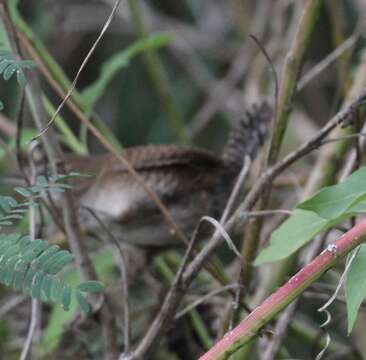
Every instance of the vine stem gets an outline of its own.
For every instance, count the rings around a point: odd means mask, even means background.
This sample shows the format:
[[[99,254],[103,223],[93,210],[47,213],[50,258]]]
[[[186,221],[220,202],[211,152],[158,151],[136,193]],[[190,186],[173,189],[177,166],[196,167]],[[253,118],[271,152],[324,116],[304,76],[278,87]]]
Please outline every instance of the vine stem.
[[[222,339],[200,358],[200,360],[222,360],[226,359],[238,349],[246,344],[256,336],[261,328],[271,320],[278,314],[289,304],[302,293],[322,275],[338,261],[359,245],[366,239],[366,218],[363,221],[357,224],[346,233],[332,243],[312,261],[305,266],[281,287],[271,295],[259,306],[255,309],[236,327],[230,332],[225,335]]]

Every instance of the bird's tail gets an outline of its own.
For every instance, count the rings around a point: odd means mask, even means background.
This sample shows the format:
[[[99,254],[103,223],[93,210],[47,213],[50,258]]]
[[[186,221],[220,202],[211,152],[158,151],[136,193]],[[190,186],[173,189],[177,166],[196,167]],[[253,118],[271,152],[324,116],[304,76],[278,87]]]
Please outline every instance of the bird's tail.
[[[246,111],[244,118],[240,120],[239,124],[232,129],[227,142],[223,150],[223,159],[226,165],[234,171],[240,171],[245,157],[247,155],[252,159],[254,159],[259,149],[263,144],[268,132],[269,125],[272,115],[272,110],[268,103],[264,102],[259,105],[256,104],[252,106],[250,110]]]

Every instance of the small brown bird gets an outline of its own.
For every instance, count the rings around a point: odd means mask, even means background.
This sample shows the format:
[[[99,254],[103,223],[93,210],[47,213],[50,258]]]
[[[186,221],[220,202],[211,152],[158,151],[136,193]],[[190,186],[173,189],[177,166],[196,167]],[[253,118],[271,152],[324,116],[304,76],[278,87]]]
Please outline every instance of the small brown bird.
[[[207,215],[218,218],[221,214],[246,155],[254,158],[266,135],[271,112],[270,107],[266,103],[253,107],[232,131],[220,157],[201,149],[171,145],[152,145],[129,148],[124,151],[123,155],[139,174],[146,183],[160,198],[170,211],[175,222],[187,235],[191,234],[200,217]],[[65,155],[66,172],[76,171],[80,173],[88,173],[94,175],[73,180],[73,192],[81,208],[89,208],[95,211],[112,230],[117,226],[119,231],[115,233],[135,245],[161,246],[169,244],[174,238],[170,232],[160,211],[143,189],[123,165],[112,154],[83,156],[75,155]],[[90,218],[83,213],[81,219],[89,218],[83,222],[85,227],[90,227]]]

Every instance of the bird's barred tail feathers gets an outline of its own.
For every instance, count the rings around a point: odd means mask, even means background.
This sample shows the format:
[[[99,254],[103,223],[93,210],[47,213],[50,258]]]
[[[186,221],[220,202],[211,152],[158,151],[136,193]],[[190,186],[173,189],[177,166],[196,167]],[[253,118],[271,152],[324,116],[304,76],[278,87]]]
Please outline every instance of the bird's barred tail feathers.
[[[271,108],[268,103],[265,102],[253,105],[250,110],[246,111],[244,119],[243,117],[237,126],[231,130],[228,140],[224,148],[222,157],[226,165],[235,171],[239,171],[242,167],[245,156],[247,155],[252,159],[254,159],[260,147],[262,146],[269,131],[269,124],[273,113]]]

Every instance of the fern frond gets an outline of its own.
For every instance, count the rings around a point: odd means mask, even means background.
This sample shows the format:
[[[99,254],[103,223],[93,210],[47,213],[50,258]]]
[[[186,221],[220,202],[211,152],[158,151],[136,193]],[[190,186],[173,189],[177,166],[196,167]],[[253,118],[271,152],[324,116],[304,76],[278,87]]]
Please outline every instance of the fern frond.
[[[69,251],[60,249],[58,245],[49,245],[46,241],[38,239],[33,241],[29,236],[23,236],[20,234],[2,234],[0,238],[0,283],[18,289],[34,298],[49,302],[60,303],[66,311],[68,310],[73,295],[82,310],[86,312],[90,309],[85,297],[85,293],[99,292],[103,290],[103,285],[96,281],[84,282],[73,288],[62,280],[59,275],[62,270],[73,261],[73,256]]]
[[[30,237],[15,233],[16,234],[0,234],[0,284],[12,287],[40,300],[62,304],[64,309],[68,310],[73,296],[83,312],[87,312],[90,308],[85,296],[86,293],[102,292],[103,285],[96,281],[84,282],[73,288],[62,280],[59,273],[74,260],[71,252],[62,249],[57,245],[52,245],[41,239],[32,240]],[[15,221],[22,219],[31,207],[37,206],[35,200],[41,196],[43,192],[62,192],[71,187],[63,182],[84,175],[77,173],[71,173],[67,175],[58,175],[47,178],[43,176],[38,176],[33,187],[17,187],[13,190],[23,199],[19,201],[11,196],[0,196],[0,226],[13,226]]]
[[[66,181],[73,178],[83,176],[85,176],[76,172],[65,175],[54,175],[49,177],[49,180],[44,176],[36,176],[35,186],[27,187],[19,186],[14,188],[14,191],[18,193],[23,199],[22,201],[18,201],[14,198],[10,196],[0,196],[0,228],[3,226],[13,226],[15,221],[22,219],[24,215],[28,211],[29,207],[34,207],[38,204],[34,201],[41,196],[43,192],[49,191],[54,193],[63,192],[72,186],[64,183]]]
[[[5,81],[10,80],[13,75],[16,74],[17,81],[19,86],[23,87],[26,83],[26,79],[24,74],[24,70],[33,68],[35,65],[33,61],[27,60],[16,60],[10,52],[6,50],[0,49],[0,73]]]

